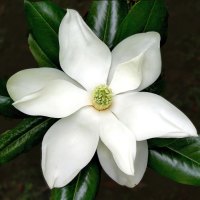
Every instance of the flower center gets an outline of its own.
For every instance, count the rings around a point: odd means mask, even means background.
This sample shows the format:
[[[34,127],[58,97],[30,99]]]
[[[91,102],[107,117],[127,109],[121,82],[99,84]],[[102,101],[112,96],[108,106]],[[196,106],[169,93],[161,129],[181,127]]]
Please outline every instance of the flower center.
[[[100,85],[98,86],[93,90],[92,95],[92,103],[95,109],[100,110],[98,111],[105,110],[111,106],[112,102],[112,90],[106,85]]]

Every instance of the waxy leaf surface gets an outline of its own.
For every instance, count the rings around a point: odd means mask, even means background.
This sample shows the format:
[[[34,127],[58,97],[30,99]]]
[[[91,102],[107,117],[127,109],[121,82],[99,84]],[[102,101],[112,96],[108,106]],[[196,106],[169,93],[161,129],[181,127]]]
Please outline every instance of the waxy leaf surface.
[[[154,147],[151,148],[149,152],[149,166],[157,172],[164,176],[173,180],[180,183],[185,184],[200,186],[200,137],[189,137],[191,138],[176,139],[176,140],[165,145],[162,142],[161,145],[159,145],[163,147],[155,147],[155,143],[154,142]]]

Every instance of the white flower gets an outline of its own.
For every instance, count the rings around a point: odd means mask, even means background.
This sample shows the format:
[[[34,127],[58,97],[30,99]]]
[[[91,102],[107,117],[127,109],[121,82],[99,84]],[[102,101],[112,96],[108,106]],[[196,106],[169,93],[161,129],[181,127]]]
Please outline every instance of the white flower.
[[[155,137],[174,137],[178,138],[197,135],[196,129],[188,118],[179,110],[160,96],[145,92],[139,92],[153,83],[158,77],[161,71],[160,38],[158,33],[152,32],[137,34],[127,38],[117,45],[111,53],[108,47],[99,40],[75,10],[67,10],[67,14],[62,21],[59,31],[60,55],[60,64],[64,72],[51,68],[39,68],[23,70],[15,74],[8,80],[7,89],[14,102],[14,106],[19,110],[29,115],[39,115],[57,118],[62,118],[47,131],[42,144],[42,168],[44,176],[50,188],[66,186],[79,172],[84,167],[89,163],[97,149],[98,157],[103,168],[110,177],[120,184],[133,187],[140,182],[146,169],[148,154],[147,139]]]

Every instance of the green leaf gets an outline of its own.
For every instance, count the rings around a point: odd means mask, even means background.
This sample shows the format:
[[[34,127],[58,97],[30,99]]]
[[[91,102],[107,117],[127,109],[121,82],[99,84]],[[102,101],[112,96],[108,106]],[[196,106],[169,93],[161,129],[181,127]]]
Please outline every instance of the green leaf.
[[[154,139],[149,139],[148,142],[148,146],[150,149],[160,147],[165,147],[177,141],[179,139],[173,138],[175,139],[169,138],[152,138]]]
[[[7,81],[7,79],[3,78],[1,78],[0,81],[0,95],[5,96],[9,96],[9,95],[7,91],[6,85]]]
[[[166,40],[167,34],[167,27],[168,13],[164,0],[140,0],[133,5],[128,14],[123,21],[118,29],[114,43],[117,44],[125,38],[135,34],[144,32],[153,31],[160,33],[162,39],[161,42],[163,45]]]
[[[15,128],[11,130],[6,131],[6,132],[0,135],[0,164],[6,163],[14,158],[30,149],[33,146],[39,143],[42,139],[44,135],[49,128],[54,122],[55,124],[56,119],[53,119],[41,117],[31,117],[26,119],[25,119]]]
[[[12,104],[13,102],[11,98],[9,96],[7,92],[6,85],[7,80],[5,79],[0,79],[0,113],[2,116],[9,117],[13,117],[17,118],[24,117],[24,114],[23,114],[17,110],[16,110]]]
[[[128,7],[129,9],[139,0],[127,0]]]
[[[1,150],[7,146],[16,139],[23,135],[25,133],[29,130],[35,126],[39,123],[45,120],[44,119],[43,117],[28,117],[30,118],[23,119],[16,127],[11,130],[5,132],[0,135],[0,150]]]
[[[15,109],[12,104],[13,102],[11,98],[9,97],[0,95],[0,114],[5,117],[20,118],[24,116],[23,114]]]
[[[86,18],[86,22],[97,36],[105,43],[111,48],[113,47],[113,43],[115,36],[117,30],[122,21],[127,14],[128,10],[128,8],[127,4],[125,0],[118,0],[112,1],[108,0],[106,1],[93,1],[90,8],[89,12]]]
[[[192,137],[190,138],[178,139],[174,142],[162,148],[155,148],[150,150],[149,153],[149,166],[157,172],[164,176],[173,180],[180,183],[185,184],[200,186],[200,137]]]
[[[65,10],[59,7],[50,1],[30,2],[32,1],[25,0],[24,3],[26,16],[30,33],[32,34],[32,38],[30,39],[29,37],[29,43],[31,51],[32,52],[34,52],[34,57],[36,57],[36,49],[39,50],[37,57],[41,57],[41,52],[43,53],[42,58],[46,59],[43,61],[45,65],[50,62],[50,64],[52,63],[57,66],[59,66],[59,53],[58,32],[60,23],[66,12]],[[39,60],[40,61],[39,63],[41,67],[41,60]],[[33,40],[34,37],[34,42]]]
[[[40,47],[31,34],[29,34],[28,40],[29,48],[34,58],[38,64],[39,67],[50,67],[57,68],[57,66],[51,61]]]
[[[51,200],[91,200],[95,199],[96,193],[98,189],[100,180],[100,167],[98,162],[97,159],[93,159],[77,176],[73,181],[66,186],[62,188],[57,188],[52,190],[51,195]]]

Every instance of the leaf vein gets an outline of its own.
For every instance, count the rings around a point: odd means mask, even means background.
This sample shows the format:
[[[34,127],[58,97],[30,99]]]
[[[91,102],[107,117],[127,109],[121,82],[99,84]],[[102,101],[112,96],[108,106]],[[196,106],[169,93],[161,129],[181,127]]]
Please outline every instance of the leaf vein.
[[[151,17],[153,13],[154,8],[156,3],[156,0],[154,0],[153,6],[152,7],[148,18],[145,26],[143,30],[144,33],[149,23]]]
[[[42,20],[43,18],[44,23],[52,30],[53,34],[57,37],[57,33],[56,32],[47,21],[38,11],[32,3],[30,3],[31,6],[41,18]]]
[[[167,146],[167,148],[168,148],[172,151],[173,151],[178,154],[193,162],[200,166],[200,163],[196,161],[184,154],[183,154],[180,152],[176,150],[171,147]]]

